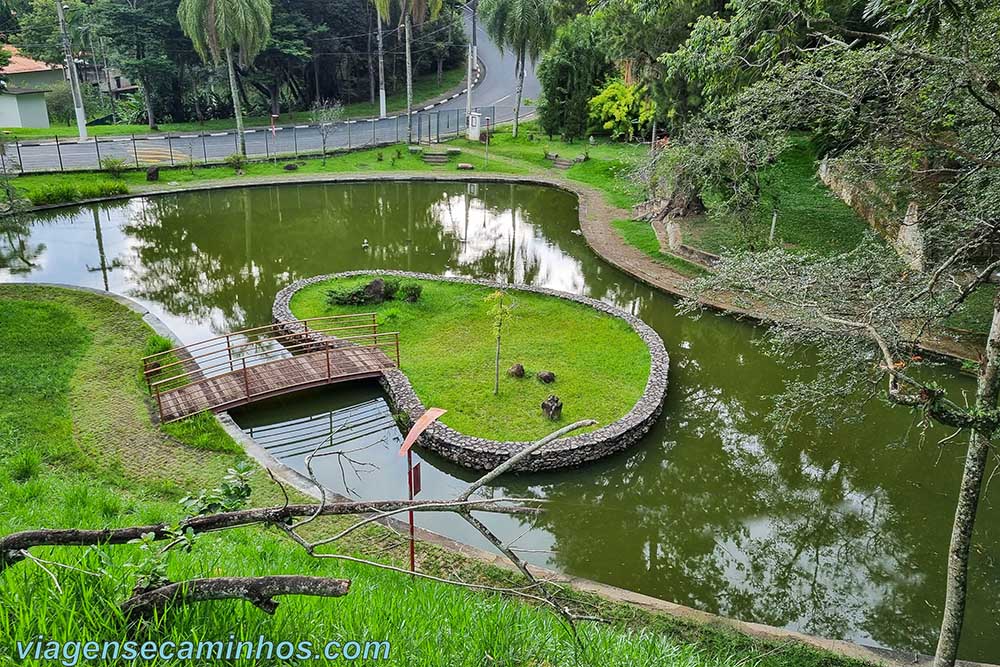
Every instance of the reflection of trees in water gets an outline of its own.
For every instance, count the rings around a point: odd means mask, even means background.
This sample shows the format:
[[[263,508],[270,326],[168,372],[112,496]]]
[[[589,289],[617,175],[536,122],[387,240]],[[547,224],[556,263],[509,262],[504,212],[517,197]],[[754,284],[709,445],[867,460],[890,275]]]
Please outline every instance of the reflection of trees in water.
[[[24,215],[12,215],[0,218],[0,269],[4,269],[14,274],[19,273],[29,273],[36,267],[38,259],[42,256],[46,249],[44,244],[33,244],[29,242],[31,223]]]
[[[556,565],[573,573],[722,614],[827,636],[868,636],[888,646],[931,649],[938,624],[951,500],[958,470],[948,464],[928,476],[938,454],[934,447],[921,447],[916,435],[900,446],[890,440],[907,429],[907,416],[873,405],[867,426],[848,425],[832,435],[809,426],[782,439],[768,437],[763,417],[787,373],[765,366],[772,362],[733,339],[726,327],[702,327],[695,342],[713,354],[676,355],[666,416],[642,445],[610,460],[590,465],[576,474],[512,478],[504,494],[542,493],[554,502],[538,523],[553,536]],[[973,589],[995,592],[999,569],[995,565],[975,570]],[[981,642],[992,633],[990,615],[969,619]],[[980,552],[997,554],[997,534],[980,533]],[[996,611],[997,601],[983,597],[978,608]]]

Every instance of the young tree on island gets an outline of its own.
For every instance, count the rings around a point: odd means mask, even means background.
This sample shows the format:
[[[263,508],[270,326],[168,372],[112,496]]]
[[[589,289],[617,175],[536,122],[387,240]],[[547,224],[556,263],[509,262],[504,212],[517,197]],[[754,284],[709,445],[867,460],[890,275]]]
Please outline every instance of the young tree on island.
[[[485,297],[485,301],[491,303],[490,312],[492,319],[492,328],[496,339],[495,362],[494,395],[499,395],[500,360],[502,333],[504,325],[512,316],[513,304],[506,292],[502,290],[496,290]]]
[[[321,139],[322,153],[322,164],[326,166],[327,150],[328,140],[335,130],[337,124],[345,117],[343,105],[338,101],[329,102],[327,101],[317,101],[313,106],[311,111],[312,121],[317,124]]]
[[[239,152],[246,156],[246,143],[243,128],[242,110],[236,71],[236,60],[243,64],[249,64],[264,47],[270,36],[272,9],[270,0],[181,0],[177,14],[182,30],[191,40],[198,54],[204,60],[218,64],[225,60],[227,69],[239,143]]]
[[[553,4],[552,0],[482,0],[480,11],[487,31],[501,48],[509,48],[514,51],[516,58],[515,70],[518,80],[515,96],[514,117],[512,135],[517,136],[525,72],[528,58],[534,62],[551,43],[554,37]]]

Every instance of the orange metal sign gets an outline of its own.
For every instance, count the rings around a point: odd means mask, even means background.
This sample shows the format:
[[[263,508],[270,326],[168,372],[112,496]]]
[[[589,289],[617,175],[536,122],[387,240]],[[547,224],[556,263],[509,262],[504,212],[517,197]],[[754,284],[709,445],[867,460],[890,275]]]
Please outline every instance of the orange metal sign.
[[[406,436],[399,452],[400,456],[406,455],[417,439],[430,424],[446,412],[444,409],[431,407],[426,410],[417,420]]]

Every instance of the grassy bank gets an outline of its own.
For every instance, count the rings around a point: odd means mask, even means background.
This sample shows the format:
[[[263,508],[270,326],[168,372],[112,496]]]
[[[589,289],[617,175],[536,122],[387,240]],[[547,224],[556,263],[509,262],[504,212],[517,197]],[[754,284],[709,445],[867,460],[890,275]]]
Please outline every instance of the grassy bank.
[[[476,667],[486,664],[519,666],[573,664],[733,667],[754,664],[763,667],[833,667],[857,664],[795,644],[768,643],[722,628],[685,622],[570,592],[572,600],[585,599],[610,624],[583,624],[580,650],[551,613],[517,601],[348,564],[313,560],[274,531],[254,527],[198,537],[192,552],[170,551],[167,573],[172,580],[206,576],[294,573],[352,578],[351,594],[337,600],[285,597],[272,617],[245,603],[211,602],[174,610],[148,626],[128,630],[117,605],[129,595],[143,553],[137,544],[95,549],[35,548],[34,557],[71,565],[75,570],[46,565],[60,585],[38,564],[26,560],[0,575],[0,665],[42,665],[53,661],[17,660],[13,643],[35,639],[100,640],[216,641],[228,638],[277,641],[383,640],[391,642],[391,659],[377,664]],[[0,533],[44,526],[91,528],[178,521],[182,516],[179,497],[217,486],[226,470],[244,458],[210,419],[170,436],[150,423],[138,367],[152,333],[135,313],[98,295],[44,287],[0,285]],[[428,545],[418,547],[421,568],[472,582],[511,584],[512,574]],[[406,549],[383,528],[371,527],[342,544],[344,552],[400,563]],[[259,470],[253,478],[252,505],[281,504],[282,495]],[[322,519],[316,529],[328,531],[344,524]],[[233,665],[251,665],[251,660],[233,660]]]
[[[557,394],[564,403],[562,424],[590,417],[605,425],[625,415],[640,397],[650,372],[648,348],[627,323],[583,305],[544,295],[511,291],[513,307],[511,319],[504,325],[501,352],[500,395],[493,395],[495,342],[489,303],[484,300],[493,289],[445,282],[403,279],[402,284],[418,283],[424,289],[417,303],[407,303],[398,299],[378,305],[336,306],[326,303],[329,289],[348,289],[369,283],[371,276],[323,282],[304,289],[293,298],[292,311],[300,318],[355,312],[379,312],[380,330],[399,330],[402,367],[424,403],[449,410],[441,421],[465,434],[503,440],[520,440],[540,438],[553,430],[553,424],[541,414],[540,404],[549,394]],[[523,379],[508,377],[505,371],[516,363],[522,363],[528,374]],[[555,373],[557,380],[551,384],[544,384],[533,376],[544,369]]]
[[[806,138],[794,137],[790,146],[775,163],[761,173],[761,198],[755,215],[754,230],[749,238],[730,222],[713,214],[714,197],[710,193],[705,195],[707,214],[683,221],[684,241],[692,246],[717,254],[724,255],[734,250],[746,249],[752,243],[758,248],[766,246],[773,210],[778,212],[775,241],[788,249],[824,255],[832,255],[849,251],[857,246],[868,226],[850,207],[834,195],[817,177],[816,149]]]
[[[235,129],[235,120],[230,118],[172,123],[160,123],[157,131],[151,131],[146,124],[99,125],[87,126],[89,136],[114,136],[184,132],[219,131]],[[443,95],[464,86],[466,72],[464,67],[444,71],[440,84],[434,74],[423,75],[414,79],[414,109],[421,109],[426,105],[440,100]],[[75,125],[53,125],[48,128],[0,128],[5,140],[48,138],[56,136],[73,138],[77,136]],[[345,118],[370,118],[378,116],[378,103],[356,102],[344,105]],[[276,122],[280,125],[312,122],[312,115],[310,111],[284,112]],[[406,91],[404,89],[387,96],[387,112],[394,113],[406,109]],[[245,116],[244,123],[246,128],[270,126],[270,115]]]
[[[437,173],[456,172],[458,163],[465,162],[473,165],[475,170],[496,173],[524,173],[524,169],[510,164],[491,161],[488,170],[482,156],[470,153],[457,156],[444,165],[431,165],[424,163],[420,156],[409,153],[405,143],[381,148],[331,153],[325,161],[318,157],[297,159],[290,157],[277,160],[252,162],[244,167],[242,176],[229,166],[185,166],[161,168],[158,186],[174,184],[178,185],[243,178],[289,176],[294,174],[396,172],[428,172]],[[145,169],[139,170],[132,169],[123,172],[120,178],[114,178],[103,172],[80,172],[68,174],[22,175],[13,181],[15,188],[34,205],[69,203],[87,198],[136,192],[151,184],[147,182]],[[285,168],[290,164],[296,166],[292,172]]]

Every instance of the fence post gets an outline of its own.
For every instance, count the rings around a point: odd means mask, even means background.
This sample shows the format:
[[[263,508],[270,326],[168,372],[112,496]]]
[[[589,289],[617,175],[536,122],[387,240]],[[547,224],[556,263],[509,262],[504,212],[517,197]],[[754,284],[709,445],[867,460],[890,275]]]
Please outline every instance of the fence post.
[[[293,126],[293,151],[296,158],[298,157],[297,140],[297,126]]]
[[[140,165],[137,151],[136,142],[134,132],[131,136],[131,141],[133,149],[134,157],[137,169]]]
[[[346,121],[347,131],[347,145],[349,151],[351,148],[351,123],[350,121]]]
[[[234,153],[239,153],[239,136],[237,131],[234,131],[233,135],[234,137]]]
[[[99,170],[101,167],[101,157],[99,147],[99,138],[96,136],[94,136],[95,148],[97,160],[97,165]]]
[[[229,363],[231,371],[235,370],[234,369],[233,364],[232,350],[230,341],[230,337],[227,333],[226,337],[226,341]]]
[[[324,345],[325,349],[326,356],[327,378],[328,383],[332,378],[331,366],[330,353],[330,342],[326,341]]]
[[[372,145],[373,147],[377,145],[376,126],[375,119],[369,119],[372,129]]]
[[[60,171],[64,171],[64,167],[62,158],[61,153],[61,149],[59,141],[58,135],[55,135],[55,142],[57,149],[57,154],[59,161]]]
[[[24,168],[20,148],[19,141],[15,139],[15,145],[17,154],[19,170],[22,175],[24,172]]]
[[[172,142],[169,133],[167,135],[168,146],[168,150],[171,163],[171,166],[175,166],[174,155],[172,149]]]
[[[268,132],[265,131],[264,135],[265,139],[265,158],[268,159],[270,158],[269,151]]]
[[[397,114],[395,122],[395,143],[399,143],[399,115]]]

